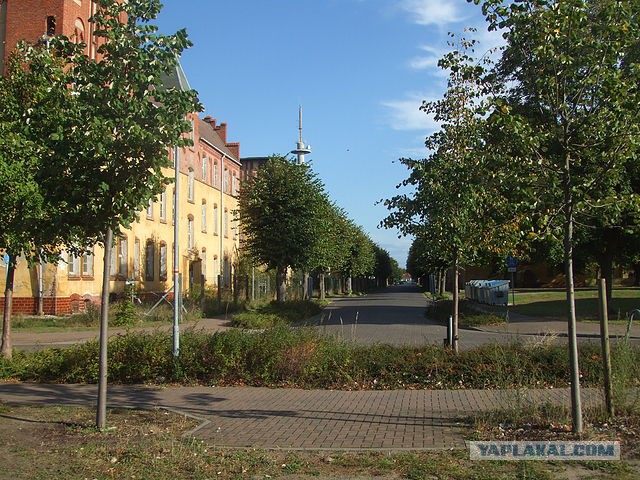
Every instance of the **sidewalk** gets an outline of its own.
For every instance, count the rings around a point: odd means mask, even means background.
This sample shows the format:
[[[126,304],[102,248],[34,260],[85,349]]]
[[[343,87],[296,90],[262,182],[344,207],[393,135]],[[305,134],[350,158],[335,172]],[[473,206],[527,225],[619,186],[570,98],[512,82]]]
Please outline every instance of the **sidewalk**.
[[[16,329],[12,333],[12,344],[14,348],[21,349],[28,347],[63,347],[98,339],[99,335],[99,327],[94,328],[96,329],[73,331],[36,333],[30,332],[22,332]],[[233,327],[228,326],[229,321],[222,318],[212,318],[210,319],[200,319],[195,322],[185,323],[180,325],[181,331],[191,329],[211,332],[228,330]],[[138,328],[133,328],[128,331],[155,333],[154,332],[172,332],[172,325],[166,324],[154,327]],[[109,336],[121,335],[127,333],[128,329],[116,328],[109,328]]]
[[[515,313],[510,313],[510,322],[502,325],[491,325],[472,328],[475,330],[488,332],[514,334],[515,335],[548,335],[567,336],[568,328],[567,321],[551,320],[540,318],[527,316]],[[577,321],[577,337],[600,338],[600,326],[599,322],[593,321]],[[623,324],[609,322],[609,337],[624,337],[627,329],[626,322]],[[633,322],[630,332],[630,339],[640,339],[640,318]]]
[[[568,405],[569,389],[527,390],[451,390],[339,391],[257,388],[251,387],[181,387],[157,388],[138,385],[110,385],[108,395],[108,407],[165,408],[197,418],[203,422],[189,434],[213,446],[324,450],[377,450],[386,451],[464,448],[463,431],[465,417],[480,411],[501,408],[509,408],[547,401]],[[97,385],[56,385],[17,383],[0,383],[0,402],[17,404],[95,406]],[[582,389],[583,407],[602,401],[598,390]]]

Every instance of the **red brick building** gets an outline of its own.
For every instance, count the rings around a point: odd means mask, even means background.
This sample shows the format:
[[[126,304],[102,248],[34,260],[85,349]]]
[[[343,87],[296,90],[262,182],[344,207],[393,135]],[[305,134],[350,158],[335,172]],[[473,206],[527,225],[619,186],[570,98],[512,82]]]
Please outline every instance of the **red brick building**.
[[[199,118],[195,113],[187,116],[193,127],[192,138],[194,145],[180,149],[179,231],[180,265],[176,266],[183,274],[183,288],[187,290],[202,283],[209,287],[219,288],[229,285],[239,246],[239,232],[232,213],[237,209],[237,196],[240,180],[240,143],[227,141],[227,123],[219,123],[212,117]],[[141,297],[157,298],[170,287],[171,279],[169,272],[173,272],[173,230],[175,211],[174,188],[171,184],[163,194],[139,213],[139,219],[117,239],[113,248],[110,289],[114,293],[121,293],[127,281],[133,283]],[[98,301],[101,286],[102,248],[95,246],[93,253],[77,257],[67,254],[59,263],[28,268],[25,261],[19,262],[16,273],[13,307],[14,312],[35,314],[39,296],[42,300],[44,313],[59,314],[83,309],[84,302]],[[4,67],[11,49],[21,40],[36,42],[55,35],[64,35],[87,45],[85,53],[95,59],[98,45],[93,38],[92,25],[88,20],[97,7],[97,2],[88,0],[0,0],[0,71],[4,72]],[[179,67],[164,80],[166,86],[190,89],[183,70]],[[0,268],[0,291],[4,290],[4,268]],[[167,169],[165,176],[175,176],[173,169]],[[0,296],[0,309],[5,300]]]

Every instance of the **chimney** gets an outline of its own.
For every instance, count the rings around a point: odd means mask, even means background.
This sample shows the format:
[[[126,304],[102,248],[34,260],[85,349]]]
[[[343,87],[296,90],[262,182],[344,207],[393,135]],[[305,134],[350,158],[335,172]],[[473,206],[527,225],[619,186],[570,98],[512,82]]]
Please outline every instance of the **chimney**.
[[[214,125],[214,129],[216,130],[222,141],[222,142],[226,144],[227,140],[227,123],[222,122],[218,127]]]
[[[240,160],[240,143],[238,142],[234,142],[230,143],[226,143],[225,145],[231,152],[236,159]]]
[[[203,118],[203,121],[209,124],[215,129],[216,127],[216,119],[210,116],[207,116]]]

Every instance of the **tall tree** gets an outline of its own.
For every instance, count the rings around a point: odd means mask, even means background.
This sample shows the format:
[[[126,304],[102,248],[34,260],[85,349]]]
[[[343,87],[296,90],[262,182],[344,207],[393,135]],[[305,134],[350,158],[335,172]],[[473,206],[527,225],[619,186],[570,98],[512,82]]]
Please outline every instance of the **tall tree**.
[[[37,148],[39,163],[47,166],[36,180],[41,192],[46,192],[45,202],[57,216],[57,233],[69,230],[82,232],[81,242],[99,242],[105,247],[100,338],[100,373],[97,422],[99,428],[104,428],[106,419],[107,341],[110,249],[114,233],[129,225],[150,199],[158,195],[169,180],[163,174],[163,168],[171,166],[167,153],[171,147],[189,144],[190,140],[183,135],[191,130],[186,115],[201,109],[194,92],[162,88],[163,77],[176,68],[178,57],[190,44],[183,29],[173,35],[159,35],[155,26],[150,23],[159,13],[162,4],[157,0],[99,0],[97,11],[89,21],[94,24],[94,42],[98,45],[96,60],[84,54],[84,45],[62,36],[56,37],[50,42],[50,53],[65,62],[62,74],[49,75],[48,88],[55,92],[67,90],[65,99],[69,100],[59,111],[59,123],[48,122],[33,129],[32,141]],[[65,233],[63,239],[67,248],[77,248]],[[38,62],[30,62],[25,71],[37,71]],[[42,112],[47,105],[40,103],[37,111]],[[42,241],[33,241],[38,247]]]
[[[245,248],[256,261],[276,270],[277,280],[277,301],[286,301],[286,277],[288,268],[298,269],[308,267],[312,261],[318,234],[323,228],[327,204],[322,185],[308,164],[297,165],[282,156],[272,156],[260,170],[243,184],[238,200],[238,218],[245,237],[244,242]]]
[[[564,243],[564,254],[569,342],[573,428],[578,433],[582,431],[574,287],[574,253],[576,224],[587,214],[606,208],[618,208],[635,199],[633,195],[621,195],[618,188],[624,163],[637,154],[639,127],[638,115],[640,72],[637,61],[631,55],[638,47],[638,17],[640,6],[639,2],[606,0],[490,0],[481,3],[491,29],[503,29],[507,43],[496,71],[505,86],[505,93],[495,102],[496,108],[491,120],[502,132],[520,163],[511,175],[532,183],[533,212],[547,231],[559,230]]]
[[[448,87],[442,99],[423,103],[422,110],[433,115],[440,124],[440,129],[428,137],[425,144],[432,154],[425,160],[401,159],[411,170],[409,178],[402,183],[415,187],[411,194],[398,195],[384,202],[392,212],[382,223],[388,227],[398,227],[402,233],[429,240],[430,256],[454,271],[452,312],[453,322],[453,350],[458,351],[459,286],[458,281],[461,264],[474,262],[483,251],[505,249],[513,245],[512,236],[518,236],[514,215],[505,200],[505,192],[508,188],[509,178],[504,172],[493,169],[488,157],[484,136],[486,125],[485,116],[487,105],[485,98],[493,89],[492,78],[487,75],[485,60],[478,60],[472,55],[476,41],[462,39],[449,45],[454,48],[438,64],[449,71]]]
[[[3,199],[3,207],[0,211],[0,246],[9,258],[3,316],[2,355],[11,357],[11,321],[14,275],[18,259],[22,259],[30,266],[40,260],[57,262],[63,244],[72,244],[78,248],[85,239],[75,226],[68,223],[69,200],[59,193],[57,185],[67,183],[67,172],[57,166],[65,163],[66,157],[58,148],[59,138],[58,133],[68,121],[68,110],[73,110],[77,100],[68,86],[73,80],[61,59],[50,54],[44,46],[20,43],[10,55],[5,75],[0,78],[0,193]]]

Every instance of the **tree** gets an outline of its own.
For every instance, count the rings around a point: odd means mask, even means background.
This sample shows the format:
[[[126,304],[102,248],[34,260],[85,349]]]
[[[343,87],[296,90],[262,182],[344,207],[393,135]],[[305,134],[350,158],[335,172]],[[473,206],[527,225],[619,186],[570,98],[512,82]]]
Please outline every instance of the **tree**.
[[[426,146],[432,152],[428,158],[422,160],[400,159],[412,172],[402,185],[414,187],[413,193],[396,196],[384,202],[392,212],[382,223],[388,227],[398,227],[402,233],[428,240],[429,255],[434,264],[445,265],[454,271],[452,312],[453,322],[453,350],[458,352],[459,284],[459,271],[462,264],[476,261],[483,252],[509,251],[520,234],[514,214],[505,201],[505,193],[509,188],[509,177],[504,172],[492,168],[484,138],[486,126],[485,116],[487,105],[485,97],[493,91],[493,82],[486,69],[485,61],[473,58],[474,40],[461,39],[458,44],[450,42],[455,49],[444,56],[438,65],[450,71],[447,90],[442,99],[432,102],[424,102],[421,109],[433,115],[441,128],[426,139]]]
[[[346,223],[346,233],[342,241],[347,245],[348,252],[341,269],[346,277],[346,293],[350,294],[354,291],[353,281],[354,277],[361,277],[373,274],[376,258],[374,252],[374,244],[361,228],[347,218]]]
[[[238,200],[238,219],[245,237],[244,247],[256,261],[276,270],[277,280],[277,301],[286,301],[286,277],[288,268],[298,269],[307,267],[313,262],[314,250],[319,232],[323,229],[327,205],[322,185],[307,164],[297,165],[282,156],[272,156],[260,170],[243,184]]]
[[[94,26],[95,42],[98,46],[96,60],[84,54],[84,44],[77,44],[62,35],[50,41],[51,55],[64,61],[63,74],[49,75],[47,88],[55,92],[64,92],[64,100],[70,100],[59,109],[58,125],[50,121],[34,129],[31,140],[37,148],[39,165],[44,165],[43,172],[36,180],[46,204],[57,214],[57,229],[44,240],[58,248],[56,235],[60,234],[67,249],[79,248],[64,231],[83,232],[78,238],[84,245],[97,241],[105,247],[100,340],[100,373],[97,422],[99,428],[105,427],[106,405],[108,300],[110,254],[113,235],[136,219],[136,214],[169,183],[162,170],[171,166],[167,153],[171,147],[189,144],[189,139],[182,136],[191,129],[185,115],[200,109],[195,92],[161,88],[163,77],[175,68],[178,56],[190,44],[183,30],[169,36],[157,34],[157,28],[149,23],[156,18],[161,8],[159,0],[133,0],[126,2],[114,0],[100,0],[96,14],[89,20]],[[38,62],[27,64],[26,72],[37,71]],[[43,112],[48,105],[44,102],[37,105],[36,111]],[[45,244],[36,237],[31,243],[39,247]],[[31,114],[29,108],[20,115]],[[21,161],[14,156],[11,161]]]
[[[504,92],[496,98],[495,109],[490,121],[508,139],[509,145],[501,147],[519,158],[518,166],[511,174],[528,183],[531,192],[533,214],[544,231],[558,233],[563,238],[569,339],[573,428],[576,433],[582,432],[574,287],[574,253],[576,224],[588,214],[602,214],[604,208],[614,209],[636,200],[635,195],[622,195],[619,186],[625,162],[637,154],[639,130],[638,116],[640,69],[630,54],[637,51],[638,39],[637,32],[640,3],[609,0],[523,0],[514,2],[488,0],[483,3],[483,10],[491,29],[503,29],[507,43],[496,71],[504,86]]]
[[[72,203],[59,191],[57,185],[68,183],[67,172],[56,167],[65,162],[66,157],[58,147],[59,140],[57,133],[68,121],[67,111],[74,109],[76,98],[68,87],[72,80],[61,59],[50,54],[43,46],[20,43],[10,55],[6,73],[0,79],[0,189],[3,199],[3,207],[0,211],[0,245],[9,257],[3,316],[2,355],[11,357],[11,322],[14,275],[18,259],[23,258],[30,266],[39,261],[58,261],[62,245],[73,244],[77,249],[85,239],[74,225],[69,224],[67,214]]]

